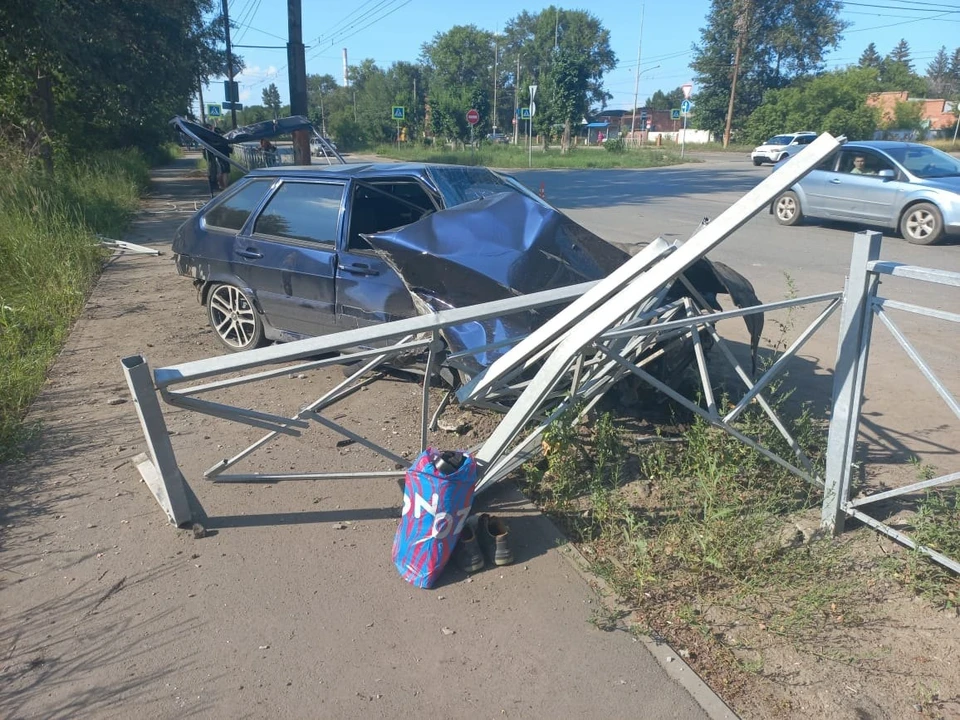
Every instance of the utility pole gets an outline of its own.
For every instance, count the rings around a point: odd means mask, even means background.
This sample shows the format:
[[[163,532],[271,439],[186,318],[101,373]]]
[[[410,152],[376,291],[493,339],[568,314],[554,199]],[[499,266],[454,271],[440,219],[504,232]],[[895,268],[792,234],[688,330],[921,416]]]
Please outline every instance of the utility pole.
[[[232,128],[236,129],[237,125],[236,112],[236,102],[233,97],[234,77],[230,27],[228,11],[228,0],[222,0],[222,11],[225,33],[226,56],[228,73],[229,89],[227,100],[231,102],[231,118]]]
[[[739,73],[741,54],[750,20],[749,16],[751,11],[750,0],[744,0],[735,23],[737,34],[732,82],[722,146],[727,148],[730,138],[737,82]]]
[[[498,38],[495,36],[495,51],[494,74],[494,91],[493,95],[492,124],[492,132],[496,134],[497,126],[497,103],[498,81]]]
[[[291,115],[299,115],[306,116],[308,111],[305,60],[305,50],[302,40],[302,17],[301,0],[288,0],[288,41],[287,45],[288,61],[288,77],[291,105]],[[311,160],[309,131],[304,130],[293,131],[293,139],[295,163],[299,165],[309,165]]]
[[[555,36],[555,40],[554,51],[556,52],[558,49],[558,44],[559,22],[559,8],[556,9]]]
[[[520,56],[518,53],[517,60],[517,65],[515,79],[515,109],[513,125],[514,123],[514,146],[518,143],[520,121],[519,118],[519,97],[520,75]]]
[[[643,27],[644,19],[645,3],[641,7],[640,32],[640,37],[638,43],[638,48],[637,65],[635,83],[635,89],[633,105],[633,110],[631,124],[631,140],[634,136],[636,124],[636,115],[638,99],[639,84]]]
[[[204,101],[203,96],[203,81],[202,77],[198,76],[198,93],[200,108],[200,113],[201,125],[206,125],[206,121]]]

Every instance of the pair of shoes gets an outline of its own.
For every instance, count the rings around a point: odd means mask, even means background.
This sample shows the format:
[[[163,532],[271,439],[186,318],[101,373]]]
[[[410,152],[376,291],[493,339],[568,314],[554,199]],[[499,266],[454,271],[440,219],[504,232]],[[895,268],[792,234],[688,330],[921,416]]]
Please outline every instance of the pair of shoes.
[[[514,559],[509,543],[509,528],[500,518],[484,513],[469,520],[462,530],[455,552],[455,559],[460,568],[469,574],[483,569],[486,561],[498,566],[510,565]]]

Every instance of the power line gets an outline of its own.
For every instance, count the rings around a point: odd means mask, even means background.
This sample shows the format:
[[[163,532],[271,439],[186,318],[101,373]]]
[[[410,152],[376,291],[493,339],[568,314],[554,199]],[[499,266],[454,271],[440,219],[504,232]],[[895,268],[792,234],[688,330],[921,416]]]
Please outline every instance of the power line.
[[[901,22],[852,30],[846,31],[846,34],[850,34],[885,28],[895,27],[918,22],[923,22],[936,19],[941,18],[947,15],[954,14],[960,11],[949,11],[940,14],[922,18],[918,18],[914,20],[906,20]]]
[[[323,47],[321,47],[307,60],[311,60],[318,56],[322,51],[336,43],[341,42],[352,37],[380,21],[409,4],[413,0],[405,0],[405,1],[386,12],[372,19],[366,24],[352,32],[347,32],[355,26],[352,25],[344,29],[338,34],[323,41]],[[382,9],[386,9],[390,3],[394,3],[399,0],[386,0],[388,5]],[[361,21],[358,17],[357,22]]]
[[[365,1],[339,21],[331,26],[317,38],[317,42],[321,42],[324,38],[340,31],[342,25],[350,20],[355,15],[375,0],[367,0]],[[383,0],[381,0],[378,5],[383,4]]]

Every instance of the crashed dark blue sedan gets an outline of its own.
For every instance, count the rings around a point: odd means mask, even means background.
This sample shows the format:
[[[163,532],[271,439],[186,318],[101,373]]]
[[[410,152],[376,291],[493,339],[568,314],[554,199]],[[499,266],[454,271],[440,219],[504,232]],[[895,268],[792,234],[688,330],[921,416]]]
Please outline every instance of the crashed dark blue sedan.
[[[600,279],[624,262],[629,254],[584,229],[511,178],[483,167],[388,163],[273,167],[253,170],[191,218],[178,231],[172,245],[179,273],[193,278],[219,341],[233,351],[250,349],[269,341],[286,341],[401,319],[426,312],[470,305]],[[548,317],[542,310],[445,329],[445,341],[456,352],[525,336]],[[727,267],[704,260],[688,271],[701,293],[712,300],[719,293],[729,293],[738,306],[757,302],[750,283]],[[489,364],[495,356],[480,350],[467,370],[468,375]]]

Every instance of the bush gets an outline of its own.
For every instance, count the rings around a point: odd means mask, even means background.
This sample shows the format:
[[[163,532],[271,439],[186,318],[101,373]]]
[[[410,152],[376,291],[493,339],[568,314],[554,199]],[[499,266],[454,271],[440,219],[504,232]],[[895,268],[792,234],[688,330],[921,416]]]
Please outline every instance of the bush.
[[[624,153],[626,150],[626,145],[623,137],[610,140],[608,139],[604,144],[604,146],[608,152],[617,153]]]

